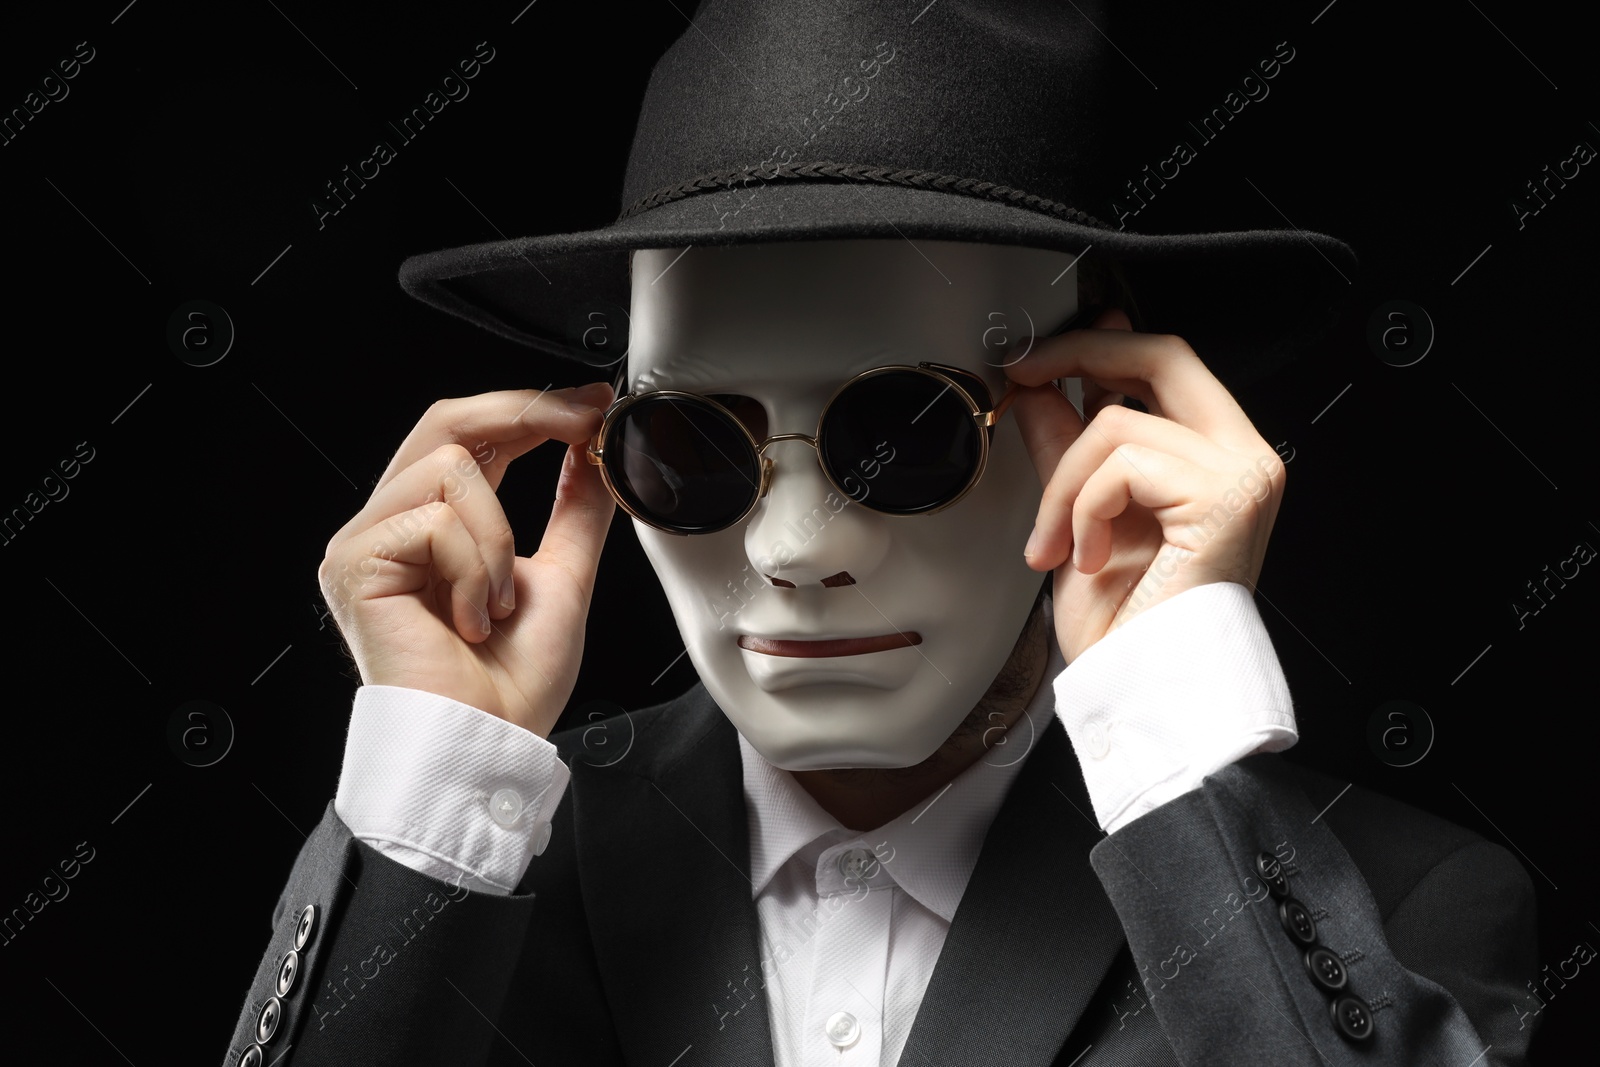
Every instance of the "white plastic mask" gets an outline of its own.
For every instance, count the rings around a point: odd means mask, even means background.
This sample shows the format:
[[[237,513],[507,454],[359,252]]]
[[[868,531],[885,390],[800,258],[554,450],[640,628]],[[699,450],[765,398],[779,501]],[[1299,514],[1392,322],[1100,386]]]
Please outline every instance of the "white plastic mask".
[[[1041,499],[1040,484],[1011,413],[996,426],[983,476],[959,502],[934,514],[891,517],[842,497],[826,480],[811,444],[777,441],[764,453],[776,463],[769,490],[743,522],[717,533],[681,536],[634,522],[703,684],[735,726],[768,761],[785,770],[912,766],[935,752],[984,695],[1011,653],[1043,579],[1021,557]],[[1012,247],[934,241],[850,240],[639,251],[633,261],[628,388],[635,392],[668,389],[749,396],[765,408],[768,434],[814,433],[824,403],[850,377],[873,367],[931,361],[977,372],[997,403],[1008,383],[1002,367],[1020,357],[1026,337],[1052,332],[1077,310],[1077,281],[1070,254]],[[849,655],[774,655],[741,647],[740,637],[811,641],[899,634],[921,639],[917,644]]]

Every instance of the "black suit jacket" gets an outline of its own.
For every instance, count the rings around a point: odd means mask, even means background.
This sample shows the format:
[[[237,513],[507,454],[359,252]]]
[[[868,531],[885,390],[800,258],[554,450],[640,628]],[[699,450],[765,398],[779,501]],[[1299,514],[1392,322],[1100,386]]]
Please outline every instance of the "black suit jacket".
[[[1051,720],[993,822],[908,1038],[901,1064],[974,1065],[1423,1065],[1481,1065],[1522,1063],[1532,1028],[1518,1012],[1524,980],[1536,974],[1533,890],[1525,871],[1504,849],[1421,811],[1289,765],[1274,756],[1251,756],[1107,838],[1096,828],[1075,756],[1060,722]],[[270,1014],[263,1064],[629,1064],[651,1067],[773,1063],[736,732],[699,684],[678,699],[605,723],[607,746],[584,745],[599,725],[553,738],[573,770],[548,846],[510,897],[468,893],[411,870],[354,839],[330,806],[295,863],[224,1063],[237,1064]],[[1348,1040],[1331,1009],[1339,997],[1317,985],[1315,967],[1370,1004],[1370,1037]],[[1305,913],[1277,899],[1255,864],[1263,853],[1283,859],[1284,889]],[[1289,932],[1298,916],[1309,950]]]

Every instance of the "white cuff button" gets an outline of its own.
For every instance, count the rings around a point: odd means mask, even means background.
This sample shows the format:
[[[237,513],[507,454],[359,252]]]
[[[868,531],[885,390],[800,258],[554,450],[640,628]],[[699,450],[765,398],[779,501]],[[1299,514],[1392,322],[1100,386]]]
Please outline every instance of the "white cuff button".
[[[516,791],[508,788],[502,788],[493,794],[489,802],[490,813],[495,822],[503,827],[510,828],[516,823],[524,809],[523,799]]]
[[[1092,758],[1097,760],[1105,758],[1110,750],[1110,743],[1107,731],[1099,722],[1089,724],[1084,732],[1083,739],[1086,752]]]
[[[547,822],[540,830],[535,842],[532,853],[536,856],[541,856],[548,846],[553,834],[553,825]]]

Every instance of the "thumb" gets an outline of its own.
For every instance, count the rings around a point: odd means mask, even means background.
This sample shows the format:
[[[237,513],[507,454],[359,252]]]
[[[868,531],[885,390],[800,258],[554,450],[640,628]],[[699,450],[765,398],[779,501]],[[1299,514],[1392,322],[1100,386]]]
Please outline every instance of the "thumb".
[[[550,517],[536,556],[540,561],[557,565],[574,579],[582,596],[584,612],[595,583],[598,563],[615,509],[615,502],[605,485],[598,468],[587,461],[585,441],[569,444],[564,460]]]

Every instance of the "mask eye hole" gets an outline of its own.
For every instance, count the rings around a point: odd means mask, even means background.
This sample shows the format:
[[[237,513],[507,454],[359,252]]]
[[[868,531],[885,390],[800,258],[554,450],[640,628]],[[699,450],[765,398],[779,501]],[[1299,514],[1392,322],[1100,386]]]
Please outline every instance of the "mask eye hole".
[[[740,394],[707,394],[708,398],[727,408],[745,427],[759,444],[767,437],[768,420],[765,408],[760,402],[751,397]]]

